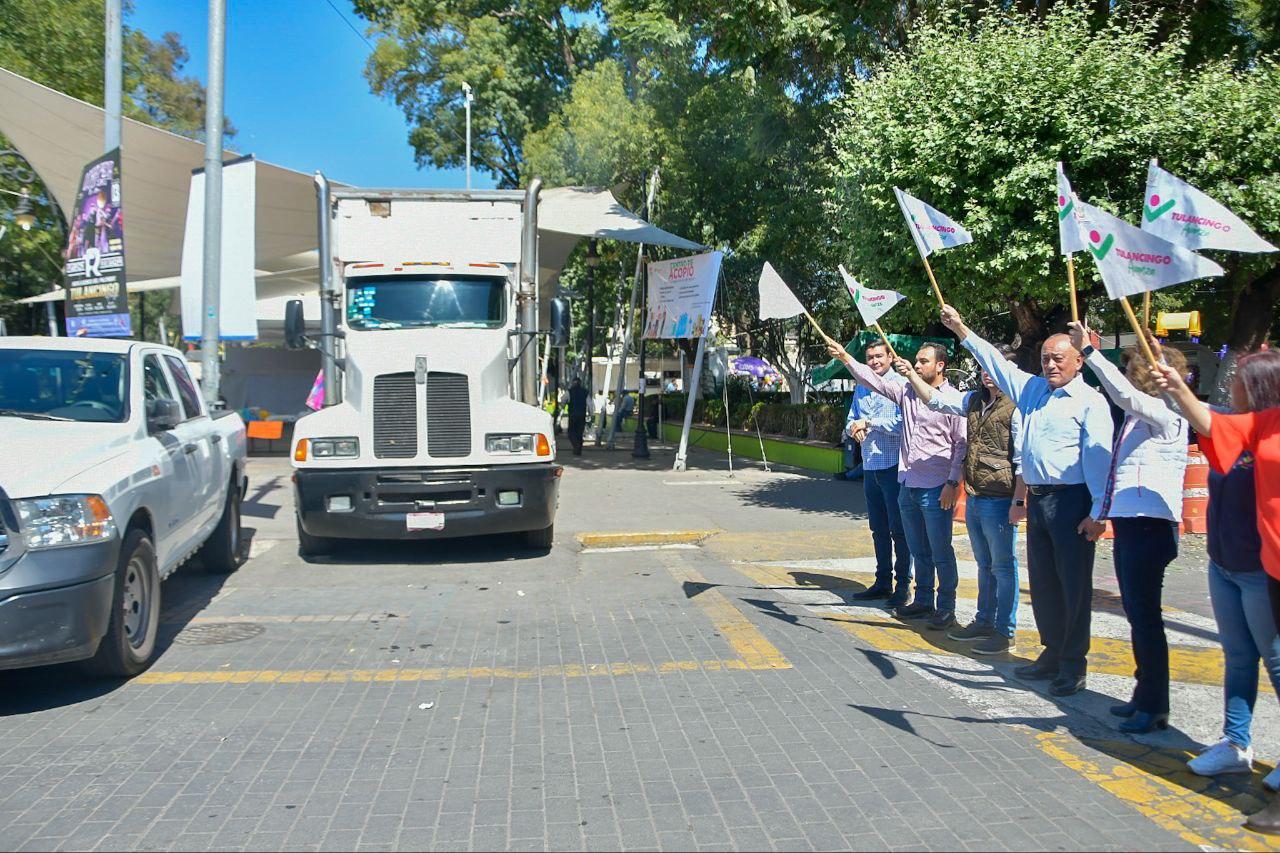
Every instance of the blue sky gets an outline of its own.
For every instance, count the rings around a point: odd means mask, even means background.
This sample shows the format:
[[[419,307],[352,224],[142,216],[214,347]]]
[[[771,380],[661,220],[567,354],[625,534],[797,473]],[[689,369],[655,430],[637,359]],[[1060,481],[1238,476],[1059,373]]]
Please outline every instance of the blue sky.
[[[362,73],[371,47],[343,21],[343,17],[361,33],[367,24],[350,9],[350,0],[332,0],[342,16],[324,0],[228,0],[226,94],[225,112],[239,131],[230,145],[239,152],[307,173],[319,168],[333,179],[363,186],[460,187],[465,185],[463,170],[418,169],[407,140],[408,128],[396,105],[372,95]],[[207,3],[202,0],[135,0],[127,24],[157,38],[166,31],[178,32],[191,55],[184,73],[205,80],[207,61]],[[491,187],[494,183],[485,176],[473,174],[473,187]]]

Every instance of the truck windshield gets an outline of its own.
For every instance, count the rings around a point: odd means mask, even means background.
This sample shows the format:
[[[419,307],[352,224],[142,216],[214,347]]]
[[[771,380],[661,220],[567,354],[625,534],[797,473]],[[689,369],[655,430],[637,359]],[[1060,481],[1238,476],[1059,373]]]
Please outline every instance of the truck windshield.
[[[123,354],[62,350],[33,350],[0,348],[0,417],[18,417],[30,419],[93,422],[124,422],[127,418],[127,395],[128,381],[126,359]]]
[[[347,280],[348,301],[347,322],[349,327],[358,330],[371,330],[437,326],[488,328],[500,327],[504,323],[505,279],[497,277],[473,277],[409,276],[364,276]]]

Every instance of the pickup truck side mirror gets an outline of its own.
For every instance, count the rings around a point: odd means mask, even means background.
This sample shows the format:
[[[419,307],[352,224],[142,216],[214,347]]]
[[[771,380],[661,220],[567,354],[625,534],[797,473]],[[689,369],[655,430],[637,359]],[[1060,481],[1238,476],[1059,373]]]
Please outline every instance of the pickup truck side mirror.
[[[568,299],[558,297],[550,300],[551,345],[555,347],[563,347],[568,345],[571,325],[571,305]]]
[[[286,306],[284,325],[284,331],[286,347],[295,350],[305,348],[307,343],[306,324],[302,300],[290,300]]]
[[[173,400],[158,399],[147,402],[147,424],[149,433],[157,433],[171,430],[177,427],[183,420],[182,413],[179,403]]]

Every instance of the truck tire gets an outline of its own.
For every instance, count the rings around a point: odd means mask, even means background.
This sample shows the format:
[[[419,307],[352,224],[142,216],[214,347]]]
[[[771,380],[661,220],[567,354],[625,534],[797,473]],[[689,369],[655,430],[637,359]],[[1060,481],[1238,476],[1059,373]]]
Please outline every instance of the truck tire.
[[[548,551],[552,548],[554,537],[554,523],[543,529],[527,531],[525,534],[525,543],[528,548],[532,550]]]
[[[300,554],[305,558],[332,555],[336,545],[336,541],[328,537],[321,537],[310,535],[304,530],[300,518],[295,513],[295,520]]]
[[[241,492],[233,482],[230,486],[222,514],[217,525],[199,551],[199,556],[206,571],[213,574],[230,574],[242,565],[245,559],[241,526]]]
[[[134,528],[127,532],[119,555],[112,595],[112,605],[107,632],[101,641],[95,656],[83,664],[90,675],[109,678],[130,678],[146,670],[155,655],[161,605],[161,585],[154,547],[144,531]]]

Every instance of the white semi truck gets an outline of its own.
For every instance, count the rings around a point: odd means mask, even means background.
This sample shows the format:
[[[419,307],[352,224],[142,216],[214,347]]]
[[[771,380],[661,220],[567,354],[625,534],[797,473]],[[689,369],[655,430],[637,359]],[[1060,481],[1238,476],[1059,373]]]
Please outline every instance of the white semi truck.
[[[551,547],[560,477],[551,418],[538,404],[539,315],[537,221],[540,182],[535,180],[527,191],[446,191],[332,188],[318,175],[322,328],[317,339],[307,339],[301,301],[290,303],[285,326],[290,346],[316,345],[322,352],[326,405],[297,422],[292,448],[299,545],[304,556],[325,554],[341,539],[431,539],[482,534],[523,532],[531,548]],[[546,312],[557,345],[568,335],[568,307],[558,300]]]

